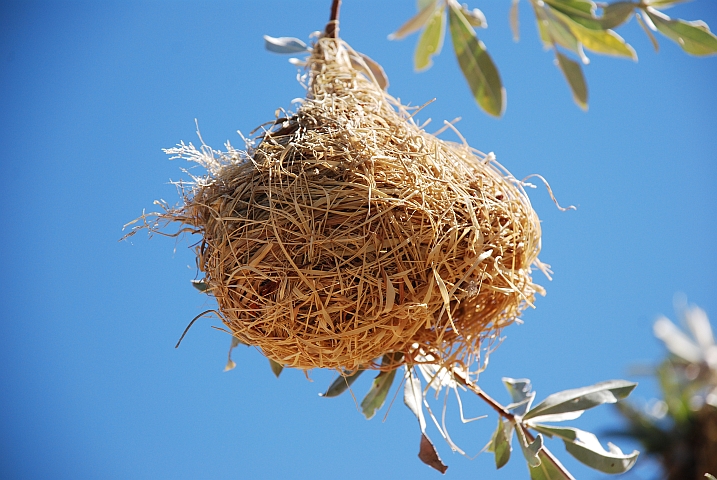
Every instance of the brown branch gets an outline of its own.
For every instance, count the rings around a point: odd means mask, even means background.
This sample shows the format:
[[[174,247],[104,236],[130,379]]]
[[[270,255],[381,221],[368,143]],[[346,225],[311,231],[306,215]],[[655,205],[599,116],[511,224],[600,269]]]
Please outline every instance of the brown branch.
[[[332,0],[330,19],[326,26],[325,31],[325,37],[330,38],[338,38],[339,26],[339,13],[341,2],[341,0]]]
[[[474,393],[498,413],[502,417],[511,422],[515,422],[516,428],[520,428],[529,442],[535,441],[535,437],[521,421],[516,420],[516,416],[511,413],[503,406],[487,394],[479,387],[468,379],[462,372],[452,369],[453,376],[458,382]],[[541,450],[546,457],[555,467],[568,478],[572,479],[574,478],[548,449],[543,447]]]

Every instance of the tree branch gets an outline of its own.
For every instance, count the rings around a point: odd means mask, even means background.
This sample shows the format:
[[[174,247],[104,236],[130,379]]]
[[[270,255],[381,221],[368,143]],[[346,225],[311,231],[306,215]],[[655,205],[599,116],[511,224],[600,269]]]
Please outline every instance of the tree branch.
[[[330,19],[325,28],[325,37],[330,38],[338,38],[339,26],[339,13],[341,2],[341,0],[332,0]]]

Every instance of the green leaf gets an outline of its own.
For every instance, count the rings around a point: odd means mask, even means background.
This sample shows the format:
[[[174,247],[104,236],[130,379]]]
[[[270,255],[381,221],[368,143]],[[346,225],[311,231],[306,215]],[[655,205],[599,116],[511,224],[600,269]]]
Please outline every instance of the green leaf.
[[[555,15],[567,25],[571,32],[586,49],[603,54],[627,57],[637,60],[637,56],[633,48],[622,39],[618,34],[611,30],[597,30],[586,27],[576,22],[570,17],[559,12],[555,12]]]
[[[498,469],[502,468],[509,461],[512,449],[511,445],[513,432],[513,426],[508,422],[504,422],[499,416],[498,421],[498,426],[494,433],[488,446],[487,450],[494,453],[495,457],[496,467]]]
[[[596,18],[594,13],[596,6],[594,2],[585,0],[545,0],[544,3],[568,17],[573,21],[587,28],[594,29],[602,29],[600,23]]]
[[[656,52],[659,52],[659,44],[656,39],[651,30],[647,26],[641,15],[638,13],[636,13],[636,18],[640,26],[646,34],[651,42]]]
[[[704,474],[705,478],[706,478],[710,480],[717,480],[717,478],[714,476],[708,473],[706,473]]]
[[[265,41],[265,49],[273,53],[286,54],[300,53],[308,51],[308,46],[302,41],[296,38],[286,37],[271,37],[265,34],[263,37]]]
[[[662,34],[674,41],[687,53],[698,56],[703,56],[717,53],[717,37],[711,33],[707,24],[701,21],[688,21],[677,19],[672,19],[664,14],[652,8],[648,7],[644,11],[655,26]]]
[[[570,59],[556,50],[556,56],[558,65],[566,79],[571,89],[574,101],[584,110],[587,110],[588,106],[588,92],[586,82],[580,64]]]
[[[545,448],[538,453],[541,464],[535,467],[530,467],[530,472],[531,480],[576,480],[559,461],[553,456],[546,453]]]
[[[449,10],[450,28],[454,48],[459,64],[464,75],[478,104],[488,113],[500,117],[504,109],[505,99],[505,92],[498,71],[486,50],[485,45],[478,38],[460,9],[451,2]]]
[[[545,47],[550,48],[557,44],[579,55],[584,64],[590,63],[584,54],[580,45],[576,37],[567,25],[559,18],[548,7],[538,8],[534,3],[534,8],[539,27],[539,31]]]
[[[502,380],[506,388],[511,396],[512,402],[507,408],[515,415],[522,416],[529,410],[536,393],[531,391],[531,383],[529,379],[513,379],[505,376]]]
[[[648,5],[655,8],[664,9],[669,8],[677,4],[687,2],[693,0],[644,0],[644,4]]]
[[[383,406],[389,390],[393,382],[396,375],[396,369],[380,372],[375,378],[369,391],[361,404],[362,412],[367,419],[371,419],[379,409]],[[393,361],[391,355],[384,355],[382,365],[390,365]]]
[[[191,282],[193,287],[197,289],[197,290],[201,292],[205,292],[208,290],[209,286],[204,280],[192,280]]]
[[[320,396],[325,397],[335,397],[341,394],[347,390],[363,372],[364,370],[359,369],[354,372],[346,375],[339,375],[339,377],[333,381],[324,394],[320,394]]]
[[[438,54],[441,51],[445,29],[445,9],[443,8],[434,11],[424,30],[421,34],[418,41],[414,57],[414,66],[417,71],[428,69],[432,64],[431,56]]]
[[[633,467],[639,454],[636,450],[627,456],[615,445],[608,443],[609,451],[604,449],[595,435],[589,432],[574,428],[561,428],[542,425],[533,425],[535,429],[550,436],[555,435],[563,439],[567,451],[579,461],[592,468],[608,474],[617,474],[626,472]]]
[[[540,434],[530,443],[521,426],[517,426],[516,430],[520,446],[524,456],[530,467],[535,467],[541,464],[541,460],[538,455],[543,446],[543,438]]]
[[[487,21],[485,16],[481,10],[477,8],[470,10],[465,4],[461,6],[461,10],[468,22],[472,27],[479,28],[487,28],[488,26]]]
[[[271,359],[268,359],[270,364],[271,369],[274,374],[278,379],[284,367],[280,364]]]
[[[438,3],[438,0],[433,0],[424,7],[420,9],[420,11],[406,22],[394,32],[388,36],[389,40],[401,39],[410,34],[415,32],[424,26],[430,19]]]
[[[518,42],[520,37],[519,24],[519,9],[518,5],[520,0],[512,0],[512,3],[509,14],[509,21],[514,41]]]
[[[543,401],[528,412],[524,417],[525,420],[542,416],[570,412],[576,412],[586,410],[605,403],[614,403],[628,396],[636,386],[638,384],[622,380],[611,380],[576,389],[567,390],[550,395]]]
[[[421,461],[426,464],[437,470],[443,474],[445,473],[448,467],[442,462],[435,448],[429,438],[424,434],[422,434],[418,456]]]
[[[609,4],[603,8],[603,15],[599,19],[600,24],[603,29],[612,29],[617,27],[629,20],[638,4],[627,1],[621,1]]]

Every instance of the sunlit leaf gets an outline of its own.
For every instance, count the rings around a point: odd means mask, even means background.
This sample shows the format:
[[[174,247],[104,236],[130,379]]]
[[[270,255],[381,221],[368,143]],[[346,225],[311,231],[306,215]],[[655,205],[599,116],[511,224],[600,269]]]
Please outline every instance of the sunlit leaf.
[[[531,383],[529,379],[514,379],[505,377],[501,380],[511,396],[512,402],[507,408],[515,415],[522,416],[530,409],[536,393],[531,391]]]
[[[702,351],[699,346],[667,318],[661,317],[653,324],[653,332],[656,337],[664,342],[667,349],[674,355],[690,363],[701,363],[703,356]]]
[[[599,21],[595,18],[595,12],[596,6],[594,2],[586,0],[545,0],[544,3],[571,19],[571,21],[579,24],[587,28],[600,30],[602,28]]]
[[[369,391],[361,403],[362,412],[367,419],[371,419],[379,409],[383,406],[389,390],[393,382],[396,375],[396,369],[380,372],[375,378]],[[382,365],[389,365],[393,363],[393,358],[389,355],[384,355]]]
[[[553,456],[546,453],[545,448],[538,453],[540,461],[540,465],[529,468],[530,472],[531,480],[576,480],[559,461]]]
[[[617,27],[626,22],[632,15],[637,4],[627,1],[620,1],[609,4],[603,8],[603,15],[598,19],[603,29],[612,29]]]
[[[485,45],[476,37],[475,33],[460,9],[451,3],[449,10],[450,28],[453,44],[459,64],[475,98],[479,105],[488,113],[495,116],[500,116],[504,110],[505,98],[505,92],[498,71],[486,50]]]
[[[224,372],[230,371],[236,367],[236,363],[232,359],[232,350],[236,347],[241,343],[238,338],[232,337],[228,354],[228,358],[226,366],[225,364]]]
[[[646,22],[639,13],[636,13],[636,18],[638,23],[643,30],[646,34],[651,42],[656,52],[659,52],[659,44],[656,39],[651,30],[646,24]]]
[[[498,427],[494,432],[488,447],[487,450],[494,453],[495,457],[496,468],[499,469],[503,467],[509,461],[512,449],[511,442],[512,442],[513,428],[512,424],[503,420],[499,416],[498,421]]]
[[[341,375],[336,379],[332,383],[328,388],[326,392],[319,396],[326,397],[335,397],[341,394],[347,390],[364,371],[360,369],[352,373],[345,376]]]
[[[583,74],[581,65],[556,50],[556,56],[558,65],[566,79],[570,87],[574,100],[583,110],[587,110],[588,106],[588,92],[586,82]]]
[[[585,387],[563,391],[550,395],[526,414],[523,419],[537,418],[544,415],[585,410],[606,403],[614,403],[628,396],[636,386],[637,384],[623,380],[610,380]]]
[[[357,52],[357,55],[350,54],[350,59],[353,67],[359,71],[363,72],[369,78],[373,78],[382,90],[386,90],[389,84],[387,76],[381,65],[366,55]]]
[[[423,410],[423,391],[420,379],[411,368],[407,375],[404,386],[404,402],[408,408],[412,411],[419,421],[419,425],[422,433],[425,433],[426,426],[426,422]]]
[[[435,448],[429,438],[424,434],[422,434],[418,456],[421,461],[442,473],[445,473],[448,467],[442,462]]]
[[[434,11],[424,30],[418,40],[414,57],[414,66],[417,71],[425,70],[432,65],[431,57],[438,54],[441,50],[445,31],[445,9],[441,8]]]
[[[717,37],[711,33],[707,24],[701,21],[688,21],[677,19],[672,19],[657,10],[648,7],[644,11],[660,33],[666,36],[677,43],[686,52],[693,55],[701,56],[715,54],[717,53]]]
[[[705,478],[706,478],[710,480],[717,480],[717,478],[714,476],[708,473],[706,473],[704,474]]]
[[[201,292],[205,292],[208,290],[209,286],[204,280],[192,280],[191,282],[193,287],[197,289],[197,290]]]
[[[286,37],[271,37],[267,35],[264,35],[265,45],[266,50],[276,53],[283,54],[288,54],[304,52],[308,51],[308,46],[302,41],[296,38]]]
[[[476,28],[487,28],[488,26],[486,18],[482,11],[477,8],[469,9],[464,3],[461,7],[461,10],[470,25]]]
[[[557,44],[579,55],[584,64],[590,63],[583,52],[579,42],[576,37],[567,25],[554,13],[547,7],[541,8],[535,7],[536,18],[538,22],[540,34],[545,46],[549,48]]]
[[[279,377],[284,367],[280,364],[271,359],[268,359],[269,363],[270,363],[270,367],[272,371],[277,378]]]
[[[517,427],[516,430],[520,446],[524,456],[530,467],[534,467],[540,465],[541,461],[538,454],[543,447],[543,440],[542,435],[538,434],[536,438],[532,442],[527,438],[526,434],[521,427]]]
[[[693,0],[644,0],[644,4],[648,5],[655,8],[664,9],[671,7],[680,3],[684,3]]]
[[[556,11],[555,15],[566,24],[570,31],[585,48],[592,51],[603,54],[627,57],[637,60],[637,56],[633,48],[622,39],[618,34],[611,30],[597,30],[585,27],[564,14]]]
[[[634,466],[640,452],[636,451],[626,455],[615,445],[608,443],[609,451],[605,450],[595,435],[589,432],[574,428],[564,428],[541,425],[534,425],[533,428],[549,436],[557,436],[563,440],[567,451],[579,461],[592,468],[605,473],[613,474],[624,473]]]
[[[437,5],[438,0],[433,0],[420,10],[416,15],[411,18],[394,32],[388,36],[389,40],[401,39],[410,34],[415,32],[424,26],[430,19]]]
[[[512,0],[512,3],[509,14],[509,21],[514,41],[518,41],[520,37],[519,23],[519,0]]]

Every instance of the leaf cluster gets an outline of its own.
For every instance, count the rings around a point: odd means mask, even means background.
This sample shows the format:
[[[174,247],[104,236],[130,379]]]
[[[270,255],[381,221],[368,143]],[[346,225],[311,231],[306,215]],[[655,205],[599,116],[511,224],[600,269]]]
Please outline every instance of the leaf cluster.
[[[545,48],[554,52],[555,62],[567,80],[575,103],[583,109],[588,108],[588,90],[582,66],[590,63],[585,51],[637,60],[637,52],[614,29],[626,23],[634,16],[657,50],[659,46],[653,32],[658,32],[677,43],[686,53],[701,56],[717,53],[717,38],[703,21],[688,21],[671,18],[661,11],[685,0],[655,0],[619,1],[607,4],[599,4],[591,0],[526,0],[532,7],[541,41]],[[502,116],[506,103],[506,94],[499,72],[484,43],[478,39],[475,28],[487,28],[486,16],[478,9],[470,9],[454,0],[418,0],[419,12],[390,35],[388,39],[400,39],[421,29],[414,56],[415,70],[422,71],[432,66],[431,57],[441,52],[446,29],[446,16],[453,46],[459,65],[475,100],[484,111],[496,117]],[[519,40],[519,0],[512,0],[509,19],[514,39]]]

